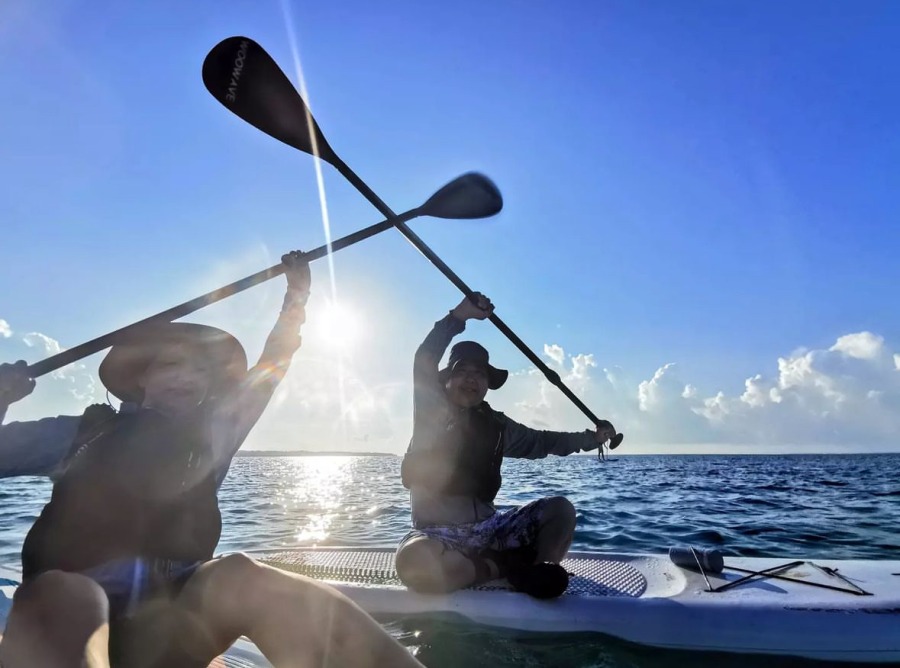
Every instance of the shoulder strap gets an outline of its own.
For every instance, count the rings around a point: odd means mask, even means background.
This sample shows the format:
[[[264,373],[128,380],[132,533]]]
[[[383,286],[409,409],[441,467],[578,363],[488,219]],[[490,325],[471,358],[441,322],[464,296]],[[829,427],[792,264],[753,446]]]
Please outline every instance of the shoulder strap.
[[[67,454],[63,461],[65,467],[73,458],[82,452],[87,446],[109,430],[113,425],[118,414],[116,410],[107,404],[92,404],[87,407],[82,415],[77,431]]]

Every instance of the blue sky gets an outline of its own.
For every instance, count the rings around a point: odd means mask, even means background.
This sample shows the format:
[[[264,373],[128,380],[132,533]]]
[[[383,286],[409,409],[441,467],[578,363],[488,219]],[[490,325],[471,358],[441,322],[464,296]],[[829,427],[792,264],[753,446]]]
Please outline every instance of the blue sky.
[[[491,176],[504,194],[505,210],[491,221],[414,221],[413,228],[469,285],[491,296],[503,321],[563,374],[597,415],[612,417],[636,452],[829,448],[897,449],[900,409],[900,318],[897,314],[900,106],[900,7],[890,2],[693,3],[639,2],[268,2],[121,3],[13,0],[0,8],[3,104],[0,108],[0,212],[5,238],[0,250],[0,358],[38,360],[57,344],[67,348],[275,263],[282,252],[324,243],[313,160],[244,125],[210,97],[199,78],[207,50],[224,37],[243,33],[259,42],[295,78],[289,32],[294,32],[313,111],[332,147],[394,210],[410,209],[455,175],[474,168]],[[432,322],[457,303],[460,293],[397,233],[389,232],[334,255],[334,295],[325,262],[316,263],[305,342],[286,383],[246,447],[401,450],[410,436],[410,357]],[[514,377],[491,404],[524,421],[571,431],[589,426],[500,334],[482,322],[468,329]],[[279,307],[282,284],[276,281],[188,318],[227,327],[256,356]],[[94,377],[98,356],[41,382],[36,394],[10,411],[11,420],[72,411],[102,395]],[[331,168],[323,167],[333,233],[338,237],[381,219],[377,212]],[[335,300],[346,319],[341,342],[327,325]]]

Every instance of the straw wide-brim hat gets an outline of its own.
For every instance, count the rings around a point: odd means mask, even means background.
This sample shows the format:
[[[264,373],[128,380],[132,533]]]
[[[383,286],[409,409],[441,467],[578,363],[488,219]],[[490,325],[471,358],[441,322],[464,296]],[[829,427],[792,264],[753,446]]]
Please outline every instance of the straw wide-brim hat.
[[[506,381],[508,377],[508,371],[494,367],[489,362],[489,353],[483,346],[473,341],[460,341],[452,347],[447,367],[439,371],[439,379],[442,384],[446,384],[454,368],[461,362],[471,362],[481,365],[488,371],[488,387],[492,390],[499,389]]]
[[[200,324],[176,322],[151,323],[122,336],[112,348],[101,363],[99,369],[100,380],[109,391],[122,401],[140,403],[143,398],[143,390],[139,384],[139,380],[161,349],[172,344],[185,343],[198,349],[198,354],[207,355],[213,375],[210,384],[212,393],[226,385],[240,379],[247,371],[247,359],[243,347],[235,337],[221,329]]]

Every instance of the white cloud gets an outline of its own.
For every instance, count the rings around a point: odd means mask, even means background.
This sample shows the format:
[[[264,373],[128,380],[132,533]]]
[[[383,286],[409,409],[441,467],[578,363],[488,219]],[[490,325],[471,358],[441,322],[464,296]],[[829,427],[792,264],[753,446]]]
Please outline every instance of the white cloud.
[[[883,347],[884,341],[883,337],[875,335],[870,332],[860,332],[839,337],[837,341],[829,350],[834,351],[841,352],[850,357],[861,359],[876,359],[883,351]]]
[[[31,332],[22,337],[23,342],[30,347],[37,347],[41,349],[45,355],[55,355],[62,351],[62,348],[58,341],[44,334],[36,332]]]
[[[674,376],[674,363],[667,363],[656,371],[652,379],[640,383],[638,387],[638,404],[641,411],[648,412],[662,407],[676,397],[684,395],[683,390],[677,392],[679,383]]]
[[[565,355],[563,349],[559,346],[555,344],[550,345],[544,344],[544,351],[545,355],[554,361],[557,365],[561,365],[564,363]]]
[[[741,400],[745,403],[751,406],[762,406],[771,399],[771,394],[774,388],[768,387],[759,373],[745,381],[745,391],[741,396]]]
[[[839,337],[831,348],[816,350],[801,349],[777,359],[772,377],[758,372],[744,381],[743,393],[733,396],[724,392],[704,393],[694,384],[683,382],[677,364],[665,363],[649,379],[628,383],[620,369],[595,378],[592,374],[595,365],[590,355],[566,356],[559,345],[552,346],[557,357],[566,357],[571,367],[565,379],[578,379],[585,403],[594,406],[626,433],[631,444],[665,447],[674,444],[723,444],[761,446],[796,446],[899,447],[900,438],[900,353],[889,350],[884,338],[870,332],[856,332]],[[515,392],[519,394],[514,417],[528,423],[537,416],[542,424],[555,429],[578,429],[585,418],[571,408],[562,393],[535,374],[517,374]],[[577,364],[574,360],[590,358],[591,364]]]
[[[559,391],[556,386],[547,381],[537,368],[532,367],[525,372],[513,372],[503,390],[503,398],[497,394],[498,408],[524,423],[537,428],[546,429],[552,428],[558,418],[556,414]],[[553,361],[555,369],[563,383],[577,394],[584,391],[588,385],[592,383],[591,369],[598,367],[593,354],[582,354],[567,356],[563,348],[557,344],[545,344],[543,348],[545,355]],[[615,382],[614,370],[604,369],[605,378],[602,384],[610,386]],[[505,406],[513,405],[513,409],[508,411],[501,407],[500,402]],[[488,396],[488,401],[494,401],[494,397]]]
[[[817,448],[896,448],[900,445],[900,354],[880,336],[866,331],[841,336],[830,346],[819,349],[799,349],[778,358],[743,381],[743,388],[731,393],[688,381],[688,367],[668,360],[647,378],[633,377],[619,366],[601,368],[594,353],[570,354],[558,344],[546,344],[542,350],[549,363],[575,395],[599,417],[609,419],[626,434],[627,451],[707,451],[741,447],[743,451],[811,445]],[[323,347],[307,343],[297,355],[290,372],[245,446],[251,449],[373,450],[403,452],[411,432],[412,386],[404,368],[393,379],[383,372],[396,366],[392,361],[376,372],[364,360],[339,359]],[[504,389],[487,397],[492,405],[527,425],[542,429],[579,430],[591,426],[585,415],[534,367],[522,367],[513,370]],[[58,414],[75,414],[88,403],[103,400],[103,389],[95,378],[99,355],[40,378],[34,396],[13,406],[10,419],[27,419]],[[13,334],[0,338],[0,359],[36,361],[65,349],[56,339],[34,331],[22,337]]]
[[[57,340],[44,334],[37,332],[32,332],[22,336],[22,340],[29,348],[36,348],[42,351],[42,357],[49,357],[61,353],[64,349]],[[58,379],[72,379],[77,372],[85,367],[76,363],[50,372],[52,377]],[[73,390],[75,396],[80,398],[84,393],[80,390]],[[92,390],[93,384],[92,378],[90,384]]]
[[[589,376],[590,368],[597,366],[593,354],[580,354],[572,357],[572,368],[569,377],[572,380],[586,380]]]
[[[8,338],[12,336],[12,330],[8,322],[4,319],[0,319],[0,337],[4,338]]]

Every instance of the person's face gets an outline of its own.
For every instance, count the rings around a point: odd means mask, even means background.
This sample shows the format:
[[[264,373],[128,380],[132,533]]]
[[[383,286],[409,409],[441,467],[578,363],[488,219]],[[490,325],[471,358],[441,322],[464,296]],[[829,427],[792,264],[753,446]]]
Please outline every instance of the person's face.
[[[212,369],[206,356],[187,345],[171,345],[163,348],[149,366],[140,381],[144,394],[143,405],[167,414],[178,415],[191,412],[205,399],[209,390]]]
[[[447,395],[452,403],[462,408],[468,408],[476,406],[483,401],[488,390],[488,370],[483,366],[473,362],[462,361],[457,364],[451,372],[446,384]]]

